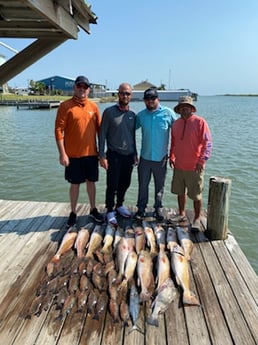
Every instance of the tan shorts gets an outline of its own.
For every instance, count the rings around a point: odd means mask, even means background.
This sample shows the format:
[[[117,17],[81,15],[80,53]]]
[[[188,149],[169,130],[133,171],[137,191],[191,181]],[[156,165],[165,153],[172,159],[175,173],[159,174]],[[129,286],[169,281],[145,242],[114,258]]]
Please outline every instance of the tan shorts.
[[[174,169],[172,182],[171,183],[171,191],[173,194],[182,195],[186,194],[193,200],[201,200],[202,198],[202,193],[204,185],[204,172],[200,173],[198,173],[194,171],[184,171],[176,169]]]

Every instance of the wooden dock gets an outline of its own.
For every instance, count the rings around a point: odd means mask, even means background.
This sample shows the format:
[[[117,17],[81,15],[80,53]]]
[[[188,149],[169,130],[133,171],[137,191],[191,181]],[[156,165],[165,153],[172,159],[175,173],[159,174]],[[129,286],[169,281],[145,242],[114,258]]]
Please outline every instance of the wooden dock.
[[[31,100],[33,101],[18,101],[16,104],[17,109],[23,108],[32,109],[30,110],[37,109],[50,109],[59,107],[59,106],[61,102],[59,101],[53,101],[49,100],[43,101],[37,101]]]
[[[65,224],[69,210],[69,203],[17,201],[0,200],[0,270],[1,274],[0,287],[0,343],[4,345],[101,345],[115,344],[126,345],[140,344],[153,345],[251,345],[258,344],[258,278],[231,233],[225,241],[208,241],[202,232],[193,235],[194,247],[190,269],[191,287],[201,303],[201,307],[193,306],[184,307],[179,304],[179,298],[172,302],[166,313],[159,316],[159,327],[150,326],[146,321],[147,307],[142,305],[138,324],[145,334],[134,331],[129,334],[130,325],[126,326],[113,322],[109,313],[104,313],[97,322],[87,312],[70,314],[61,320],[56,320],[57,312],[53,304],[38,317],[34,316],[29,320],[24,317],[25,313],[35,296],[35,292],[47,264],[58,248],[58,243],[66,231]],[[90,206],[79,204],[79,226],[84,226]],[[202,223],[206,227],[206,218],[203,214]],[[191,222],[192,213],[190,210],[187,215]],[[100,210],[104,212],[104,208],[100,205]],[[168,213],[174,210],[166,209]]]

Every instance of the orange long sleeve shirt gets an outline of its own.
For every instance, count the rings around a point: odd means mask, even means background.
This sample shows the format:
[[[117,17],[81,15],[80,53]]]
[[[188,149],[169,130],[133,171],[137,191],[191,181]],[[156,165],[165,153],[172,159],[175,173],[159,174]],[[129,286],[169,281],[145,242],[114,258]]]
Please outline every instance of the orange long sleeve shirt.
[[[61,103],[58,109],[55,124],[55,135],[56,141],[64,140],[64,145],[66,153],[70,158],[77,158],[85,156],[94,156],[98,155],[97,138],[99,132],[101,119],[99,108],[96,104],[88,99],[84,100],[80,100],[74,97]]]

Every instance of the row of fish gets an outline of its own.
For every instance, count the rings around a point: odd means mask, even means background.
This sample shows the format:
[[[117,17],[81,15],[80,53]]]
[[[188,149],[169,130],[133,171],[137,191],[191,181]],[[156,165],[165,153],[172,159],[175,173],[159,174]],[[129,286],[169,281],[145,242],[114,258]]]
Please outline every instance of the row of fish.
[[[158,316],[166,311],[172,301],[176,298],[178,291],[174,283],[174,279],[182,292],[182,300],[184,304],[193,305],[199,305],[198,300],[190,288],[189,263],[193,247],[187,227],[169,227],[165,228],[159,224],[151,224],[143,221],[140,225],[136,224],[123,229],[109,225],[96,225],[90,222],[78,231],[74,228],[68,229],[56,253],[46,267],[46,274],[37,291],[36,296],[27,315],[39,315],[43,309],[47,310],[51,304],[56,304],[56,308],[60,310],[59,319],[73,311],[82,312],[84,309],[96,319],[105,311],[106,305],[115,323],[121,321],[127,325],[130,319],[133,325],[132,329],[140,330],[137,324],[141,304],[145,303],[151,308],[147,322],[158,327]]]

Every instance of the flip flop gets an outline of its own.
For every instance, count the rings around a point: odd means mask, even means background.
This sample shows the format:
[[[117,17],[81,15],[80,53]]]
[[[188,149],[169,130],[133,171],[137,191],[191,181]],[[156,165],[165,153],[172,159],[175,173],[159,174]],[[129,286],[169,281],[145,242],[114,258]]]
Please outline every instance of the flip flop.
[[[176,216],[169,219],[168,218],[168,222],[173,223],[177,223],[189,221],[188,220],[186,216],[182,216],[178,215]]]

